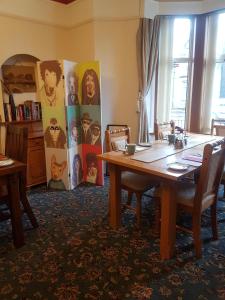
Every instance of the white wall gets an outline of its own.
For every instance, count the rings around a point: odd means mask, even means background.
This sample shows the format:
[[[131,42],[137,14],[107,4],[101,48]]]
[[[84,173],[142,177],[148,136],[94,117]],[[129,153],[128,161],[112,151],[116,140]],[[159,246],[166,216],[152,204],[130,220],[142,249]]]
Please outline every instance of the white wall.
[[[103,110],[102,120],[103,128],[106,128],[106,124],[127,124],[131,127],[132,133],[132,140],[137,140],[137,120],[138,116],[136,112],[136,107],[138,92],[138,80],[136,58],[136,34],[139,22],[139,20],[114,21],[99,21],[95,22],[95,56],[101,63],[102,106]]]
[[[0,35],[1,39],[0,56],[0,64],[1,64],[10,57],[16,54],[29,54],[40,59],[45,59],[61,57],[64,52],[64,47],[61,42],[61,40],[65,30],[56,27],[38,23],[32,22],[26,20],[4,16],[0,16]]]

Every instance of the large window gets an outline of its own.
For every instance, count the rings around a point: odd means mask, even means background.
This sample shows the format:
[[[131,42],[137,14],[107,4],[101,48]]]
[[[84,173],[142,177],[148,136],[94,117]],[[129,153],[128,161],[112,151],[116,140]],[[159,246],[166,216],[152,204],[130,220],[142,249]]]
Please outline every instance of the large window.
[[[158,101],[163,103],[158,105],[158,119],[161,121],[165,121],[174,120],[176,124],[182,127],[186,125],[185,122],[188,117],[190,100],[192,72],[193,66],[193,36],[194,20],[193,18],[177,17],[172,17],[165,21],[162,29],[160,42],[159,55],[159,77],[160,79],[158,85],[159,94]],[[161,120],[160,113],[162,117],[162,110],[165,110],[163,118]],[[167,91],[164,94],[161,90]]]
[[[167,16],[161,18],[159,49],[158,80],[157,99],[157,114],[156,119],[159,121],[165,121],[174,120],[176,125],[207,133],[210,132],[211,118],[221,119],[225,119],[225,36],[224,32],[225,24],[225,13],[221,12],[192,17],[181,17]],[[197,81],[193,85],[193,77]],[[196,59],[193,57],[196,52]],[[197,44],[196,49],[193,48]]]

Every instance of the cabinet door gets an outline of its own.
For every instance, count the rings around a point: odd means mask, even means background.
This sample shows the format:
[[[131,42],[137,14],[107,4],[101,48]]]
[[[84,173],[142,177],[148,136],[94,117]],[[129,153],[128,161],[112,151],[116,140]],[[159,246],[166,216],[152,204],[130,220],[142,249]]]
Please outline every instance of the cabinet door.
[[[45,158],[44,145],[43,138],[35,138],[30,140],[29,139],[28,148],[28,152],[27,173],[27,186],[31,186],[32,185],[46,182],[46,175]]]

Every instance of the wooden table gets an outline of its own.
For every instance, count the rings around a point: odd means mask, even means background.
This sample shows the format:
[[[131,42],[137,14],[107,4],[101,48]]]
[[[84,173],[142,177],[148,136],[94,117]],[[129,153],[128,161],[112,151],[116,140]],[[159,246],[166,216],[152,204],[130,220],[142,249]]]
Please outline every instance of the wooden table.
[[[176,203],[174,200],[174,189],[177,181],[192,173],[201,166],[201,163],[188,161],[183,159],[183,156],[195,152],[202,153],[205,144],[220,138],[215,136],[195,134],[189,134],[187,145],[182,149],[174,149],[174,145],[168,145],[168,141],[155,141],[151,148],[135,154],[131,156],[124,155],[121,151],[105,153],[97,156],[102,160],[109,162],[110,183],[109,198],[109,223],[114,228],[118,228],[121,223],[121,190],[120,186],[121,180],[121,171],[129,170],[133,172],[144,174],[149,174],[162,183],[161,219],[160,251],[161,259],[168,259],[173,257],[176,232]],[[168,169],[168,164],[176,161],[182,162],[188,165],[188,169],[186,171],[178,172]],[[147,162],[140,161],[142,160]]]
[[[21,179],[26,171],[26,164],[16,161],[15,160],[14,164],[8,166],[0,167],[0,186],[8,185],[9,201],[10,211],[11,215],[12,229],[13,239],[15,247],[21,247],[24,243],[24,236],[21,216],[20,199],[25,192],[20,185]]]

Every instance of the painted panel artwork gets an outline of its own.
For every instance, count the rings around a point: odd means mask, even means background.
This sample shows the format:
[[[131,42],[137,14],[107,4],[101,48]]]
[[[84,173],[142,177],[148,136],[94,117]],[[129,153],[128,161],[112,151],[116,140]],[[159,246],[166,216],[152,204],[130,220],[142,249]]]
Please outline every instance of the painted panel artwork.
[[[103,185],[103,173],[102,162],[97,159],[97,155],[102,153],[101,126],[100,88],[99,63],[95,62],[83,63],[81,64],[64,60],[60,61],[56,60],[50,61],[38,62],[39,93],[43,112],[43,124],[46,158],[47,179],[49,188],[58,189],[70,189],[74,188],[82,182],[88,182],[99,185]]]

